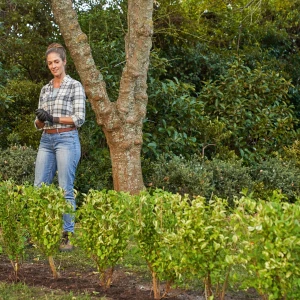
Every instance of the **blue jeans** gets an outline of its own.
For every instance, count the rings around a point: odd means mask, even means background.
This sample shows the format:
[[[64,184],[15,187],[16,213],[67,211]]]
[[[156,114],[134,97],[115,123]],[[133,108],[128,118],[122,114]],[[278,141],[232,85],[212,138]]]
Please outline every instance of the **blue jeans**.
[[[42,183],[51,184],[56,173],[56,170],[58,173],[58,179],[59,185],[65,192],[65,198],[73,207],[75,212],[76,204],[74,194],[74,183],[76,170],[81,154],[80,142],[77,129],[72,131],[52,134],[43,133],[41,138],[36,161],[35,170],[35,177],[34,186],[40,187]],[[74,232],[74,216],[67,214],[63,214],[63,231]]]

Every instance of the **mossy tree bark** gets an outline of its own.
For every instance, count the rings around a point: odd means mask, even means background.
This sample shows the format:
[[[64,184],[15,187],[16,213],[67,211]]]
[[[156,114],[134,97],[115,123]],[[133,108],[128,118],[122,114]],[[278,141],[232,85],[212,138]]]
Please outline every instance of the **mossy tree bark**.
[[[53,14],[69,51],[71,55],[89,100],[95,113],[98,125],[103,128],[110,150],[114,184],[114,189],[118,191],[126,191],[135,194],[144,188],[141,167],[142,125],[145,117],[148,98],[147,93],[147,75],[149,63],[150,50],[152,45],[153,24],[152,20],[153,6],[153,0],[128,0],[128,31],[125,37],[126,62],[121,79],[118,99],[110,100],[108,96],[102,74],[97,68],[93,59],[86,35],[82,31],[78,22],[76,13],[72,6],[72,0],[51,0]]]

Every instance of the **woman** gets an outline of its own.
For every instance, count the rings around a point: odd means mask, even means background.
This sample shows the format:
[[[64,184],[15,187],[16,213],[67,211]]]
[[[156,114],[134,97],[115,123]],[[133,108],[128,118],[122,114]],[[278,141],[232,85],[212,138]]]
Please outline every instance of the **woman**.
[[[75,211],[76,207],[74,192],[74,182],[76,169],[81,155],[80,144],[77,128],[81,126],[85,120],[85,93],[81,83],[66,75],[66,51],[62,45],[55,43],[48,46],[46,53],[46,63],[53,76],[52,80],[42,88],[40,95],[38,108],[36,114],[35,127],[43,131],[40,143],[36,161],[34,186],[40,187],[42,183],[51,184],[57,171],[58,173],[58,179],[59,185],[65,192],[65,199],[72,205]],[[70,243],[69,239],[69,235],[74,233],[74,217],[69,214],[64,214],[63,219],[63,235],[62,242],[60,246],[60,251],[71,251],[73,247]]]

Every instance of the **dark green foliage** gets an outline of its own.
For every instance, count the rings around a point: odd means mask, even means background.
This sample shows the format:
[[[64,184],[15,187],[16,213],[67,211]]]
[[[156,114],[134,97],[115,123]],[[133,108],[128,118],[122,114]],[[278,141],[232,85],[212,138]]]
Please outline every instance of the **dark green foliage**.
[[[162,81],[151,79],[149,85],[151,86],[148,92],[149,96],[149,100],[147,117],[144,122],[144,143],[143,152],[149,157],[172,152],[176,154],[185,153],[185,149],[189,149],[190,154],[200,150],[196,140],[199,135],[199,127],[197,124],[202,117],[203,103],[197,100],[192,94],[194,91],[194,87],[188,84],[181,83],[175,78],[171,80]]]
[[[22,184],[26,182],[33,183],[34,179],[34,172],[35,162],[37,151],[30,147],[22,146],[14,146],[2,151],[0,159],[0,176],[1,180],[5,180],[12,179],[14,180],[16,184]]]
[[[53,15],[51,12],[51,8],[47,0],[31,0],[27,1],[1,1],[0,6],[1,16],[0,37],[1,41],[0,61],[3,62],[3,69],[7,70],[7,75],[13,75],[16,73],[9,70],[16,69],[19,76],[36,82],[46,79],[50,75],[44,63],[44,54],[47,47],[53,40],[57,40],[59,30],[53,21]],[[10,76],[10,79],[15,78]]]
[[[284,161],[279,158],[270,158],[264,161],[257,163],[250,167],[243,165],[243,161],[239,159],[223,160],[215,158],[209,161],[196,156],[189,159],[177,156],[160,156],[158,160],[150,165],[147,170],[150,174],[145,178],[146,184],[149,188],[160,188],[173,193],[188,194],[191,196],[203,196],[208,200],[215,196],[227,199],[229,205],[233,205],[234,198],[239,197],[244,188],[249,192],[253,192],[261,199],[271,196],[274,190],[280,190],[287,197],[287,201],[292,202],[300,195],[300,171],[292,159]]]
[[[172,193],[188,194],[192,196],[200,195],[209,197],[213,191],[211,183],[212,183],[212,173],[206,170],[201,159],[195,157],[189,160],[188,160],[181,156],[175,156],[169,157],[161,155],[152,165],[152,172],[147,180],[147,186],[154,188],[159,188]]]
[[[200,98],[205,104],[204,113],[214,118],[218,118],[221,122],[225,123],[228,130],[232,132],[231,137],[227,141],[229,148],[235,150],[237,155],[241,156],[245,161],[252,162],[255,160],[266,156],[292,141],[296,137],[295,126],[297,122],[294,112],[294,107],[289,104],[289,97],[288,93],[291,86],[290,82],[284,79],[280,74],[270,70],[265,66],[259,66],[252,70],[244,64],[241,59],[237,59],[235,62],[229,65],[228,72],[215,81],[207,81],[201,92]]]
[[[110,97],[111,101],[115,101],[118,96],[119,84],[121,76],[122,70],[125,64],[124,34],[126,30],[127,23],[126,12],[127,8],[125,4],[119,1],[116,4],[113,0],[109,6],[105,6],[105,1],[88,2],[84,1],[84,5],[91,8],[88,10],[80,10],[80,2],[77,3],[78,7],[77,8],[80,24],[83,31],[87,34],[95,62],[99,68],[104,77],[106,84],[107,91]]]
[[[234,160],[234,159],[226,161],[218,159],[214,159],[211,161],[207,161],[204,166],[207,171],[212,173],[212,181],[211,183],[214,195],[223,199],[227,199],[229,204],[232,205],[234,197],[240,196],[241,191],[245,188],[251,192],[254,183],[250,175],[250,171],[248,167],[244,166],[242,160]]]
[[[168,51],[165,55],[169,62],[169,66],[166,67],[167,71],[166,77],[169,79],[175,78],[180,78],[180,81],[184,82],[189,83],[195,86],[195,91],[198,92],[200,91],[204,81],[211,79],[216,79],[219,75],[223,73],[226,68],[227,57],[225,60],[220,54],[216,52],[212,52],[210,48],[206,44],[198,42],[194,47],[190,47],[190,45],[170,45]]]
[[[112,169],[110,157],[108,149],[104,148],[100,149],[95,149],[89,153],[85,153],[85,156],[83,156],[78,166],[75,181],[75,189],[81,193],[87,193],[90,189],[99,190],[107,189],[109,190],[113,189],[112,173]],[[77,202],[81,203],[82,199],[82,195],[80,193],[77,198]]]
[[[293,161],[283,161],[282,159],[275,157],[270,157],[265,160],[259,163],[254,164],[251,168],[251,174],[255,182],[257,188],[255,188],[257,196],[263,199],[271,195],[274,189],[280,190],[283,194],[287,196],[289,201],[292,202],[300,195],[300,170]]]
[[[35,117],[34,112],[38,105],[40,90],[42,86],[42,83],[37,84],[29,80],[11,80],[7,82],[6,86],[1,89],[0,98],[0,112],[3,117],[0,121],[0,136],[1,146],[5,149],[8,145],[17,144],[31,146],[37,149],[40,137],[40,132],[35,128],[34,123]]]

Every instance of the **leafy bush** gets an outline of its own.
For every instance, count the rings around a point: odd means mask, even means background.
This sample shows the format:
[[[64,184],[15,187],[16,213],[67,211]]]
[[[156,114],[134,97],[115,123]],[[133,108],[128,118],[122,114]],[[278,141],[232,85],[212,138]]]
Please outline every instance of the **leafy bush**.
[[[246,269],[248,274],[242,284],[242,288],[254,287],[261,295],[263,299],[299,299],[300,293],[300,269],[299,265],[300,243],[299,227],[300,209],[299,202],[292,204],[283,201],[285,196],[275,191],[270,196],[266,197],[266,201],[257,199],[251,195],[241,197],[237,202],[237,206],[231,217],[234,227],[235,234],[238,238],[240,253],[240,262]]]
[[[34,174],[35,162],[37,151],[30,147],[24,146],[14,146],[2,151],[0,159],[0,178],[3,180],[13,179],[16,184],[22,184],[26,182],[30,182],[33,183],[34,179]]]
[[[114,269],[118,260],[122,258],[128,243],[129,237],[132,230],[131,223],[129,220],[130,209],[130,197],[127,193],[112,191],[102,191],[90,190],[86,196],[82,205],[77,212],[77,215],[80,219],[80,234],[75,242],[82,247],[89,257],[91,257],[95,262],[100,275],[100,284],[107,290],[110,286]]]
[[[63,228],[63,214],[68,213],[72,214],[73,210],[71,206],[64,197],[64,191],[60,188],[58,188],[53,185],[48,185],[42,184],[42,186],[38,188],[31,185],[26,186],[24,199],[25,199],[27,206],[27,214],[24,223],[32,241],[42,253],[48,257],[49,262],[54,278],[58,278],[59,275],[53,260],[53,255],[58,252],[58,246],[60,241]]]
[[[140,194],[133,198],[135,200],[132,218],[132,222],[134,226],[134,237],[137,243],[141,255],[146,261],[152,276],[152,286],[154,295],[154,299],[161,299],[165,296],[160,296],[159,282],[162,280],[167,281],[165,294],[167,293],[171,283],[173,283],[176,277],[176,267],[178,270],[178,261],[180,260],[181,254],[175,246],[171,251],[172,244],[165,238],[170,234],[177,232],[177,220],[173,209],[180,203],[182,198],[187,202],[187,197],[181,197],[178,193],[176,195],[157,189],[151,193],[143,190]]]
[[[289,90],[291,86],[291,82],[285,79],[282,75],[271,70],[267,66],[261,65],[256,66],[253,70],[246,66],[241,59],[238,59],[229,65],[228,72],[220,76],[218,80],[212,81],[207,81],[198,98],[205,103],[204,113],[213,118],[218,118],[221,122],[226,124],[226,129],[232,132],[231,136],[226,142],[230,149],[235,150],[237,155],[241,156],[245,161],[252,162],[262,157],[267,157],[272,151],[281,149],[282,145],[287,145],[296,137],[295,128],[297,122],[294,111],[294,107],[289,103]]]
[[[10,80],[0,93],[4,94],[11,101],[4,101],[5,105],[0,105],[0,109],[1,115],[6,116],[0,120],[0,140],[2,147],[6,147],[9,145],[8,141],[13,141],[17,143],[24,144],[34,147],[37,147],[39,141],[40,131],[36,130],[33,123],[35,118],[34,111],[37,107],[40,90],[42,86],[42,83],[35,83],[29,80],[16,80]],[[0,102],[4,102],[3,101],[0,95]]]
[[[251,168],[251,173],[252,177],[255,182],[255,192],[258,198],[264,199],[267,196],[271,196],[274,190],[279,190],[288,197],[288,201],[295,201],[296,197],[300,195],[300,169],[295,165],[293,161],[285,161],[277,157],[271,157],[261,162],[254,164]]]
[[[180,193],[181,195],[188,194],[192,196],[200,195],[205,196],[210,195],[213,191],[211,183],[212,181],[212,173],[207,171],[204,166],[202,159],[196,156],[189,160],[179,156],[173,156],[169,157],[161,155],[158,160],[152,163],[152,173],[148,179],[145,179],[149,182],[146,184],[152,188],[159,188],[172,193]]]
[[[23,222],[24,218],[26,214],[26,203],[24,200],[24,186],[20,186],[16,185],[13,181],[4,181],[0,183],[0,243],[3,247],[4,253],[8,255],[14,270],[14,279],[17,280],[18,278],[18,271],[23,258],[25,253],[26,233]]]
[[[216,196],[221,198],[228,199],[228,203],[232,205],[234,197],[239,196],[242,190],[246,188],[251,191],[253,187],[253,181],[250,175],[250,171],[248,167],[244,166],[242,160],[231,160],[225,161],[218,159],[214,159],[206,162],[204,167],[207,171],[212,173],[212,182],[213,192]]]
[[[239,195],[243,188],[252,189],[253,184],[248,167],[243,166],[241,160],[235,160],[223,161],[218,159],[214,159],[210,161],[204,160],[200,157],[195,156],[190,159],[186,159],[178,156],[173,156],[169,158],[165,156],[160,156],[158,160],[152,163],[152,174],[147,185],[154,188],[160,188],[173,193],[188,194],[191,196],[203,196],[209,199],[214,195],[219,197],[228,198],[229,203],[232,203],[234,197]]]

